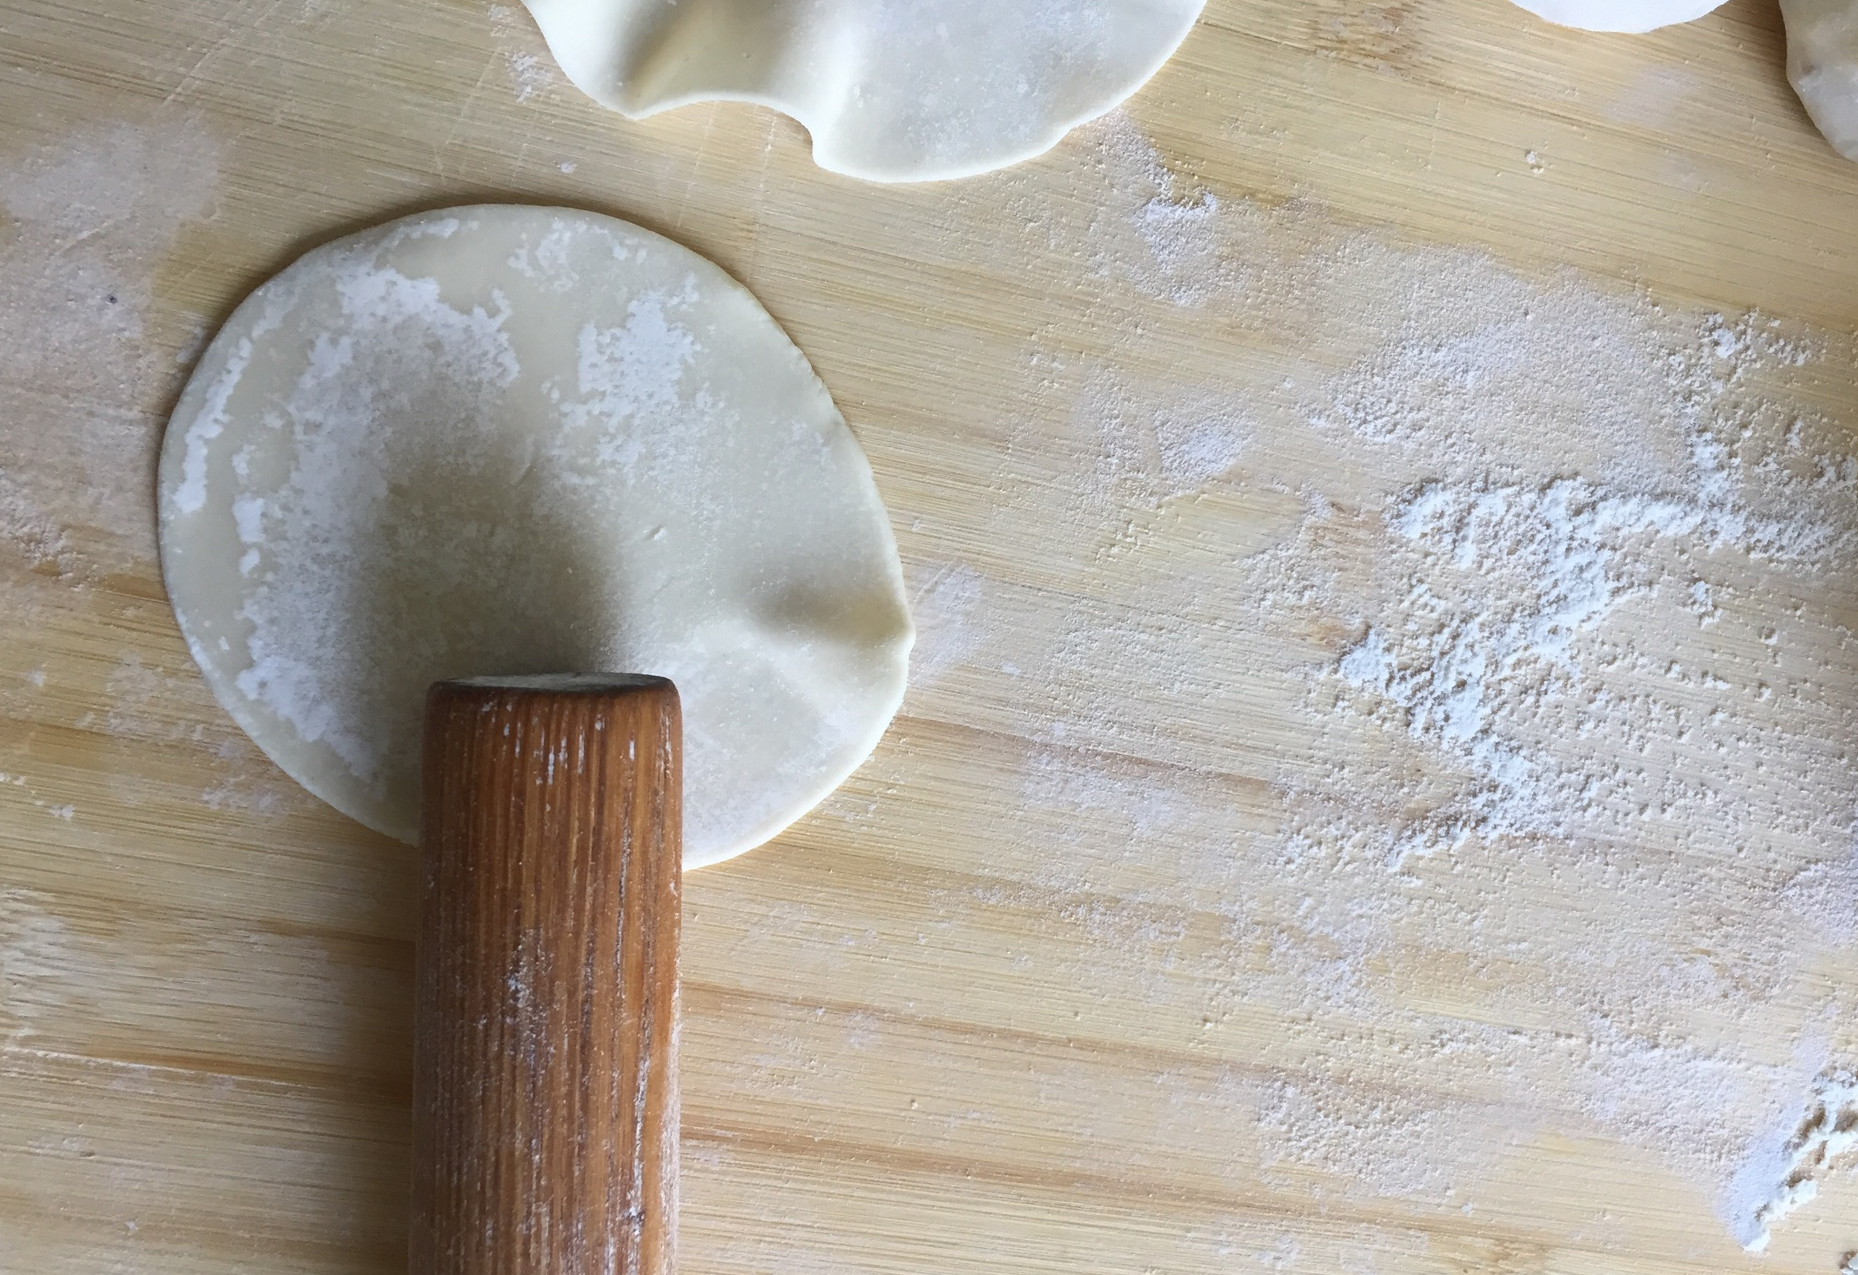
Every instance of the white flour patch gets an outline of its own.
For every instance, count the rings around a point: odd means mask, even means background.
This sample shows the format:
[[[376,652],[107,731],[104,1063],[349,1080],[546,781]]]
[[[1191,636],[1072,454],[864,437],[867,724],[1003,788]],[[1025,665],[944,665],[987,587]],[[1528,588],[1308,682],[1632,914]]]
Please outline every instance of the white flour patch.
[[[1839,948],[1858,947],[1858,844],[1854,844],[1842,857],[1810,864],[1794,875],[1781,896],[1792,912],[1809,924],[1814,938],[1826,945]]]
[[[303,740],[324,742],[363,782],[377,782],[383,758],[378,742],[352,723],[368,719],[367,689],[338,675],[346,652],[334,641],[308,650],[297,636],[313,630],[360,588],[358,567],[395,499],[387,475],[397,442],[366,426],[394,412],[431,426],[434,437],[447,438],[443,427],[462,422],[489,436],[497,419],[489,404],[521,371],[503,326],[508,312],[461,311],[445,303],[432,279],[412,279],[355,254],[339,259],[333,286],[340,303],[340,338],[321,337],[286,406],[297,440],[295,464],[251,529],[265,572],[251,588],[240,615],[249,625],[250,664],[237,676],[238,689],[293,726]],[[463,521],[418,532],[455,543],[454,554],[429,557],[461,574],[508,556],[510,535],[491,525]],[[582,388],[602,401],[623,398],[623,377],[608,366],[628,349],[618,333],[583,333]],[[267,541],[267,523],[289,521],[296,534]],[[448,441],[455,454],[466,451],[468,430],[460,424]],[[245,367],[240,357],[226,371],[230,391]],[[189,470],[176,499],[183,512],[193,475]],[[199,501],[205,501],[203,452]]]
[[[527,102],[550,87],[555,79],[553,61],[546,55],[539,32],[523,12],[514,6],[493,3],[488,10],[495,38],[504,45],[503,64],[511,87],[518,101]],[[572,165],[566,165],[563,171],[572,171]]]
[[[529,52],[511,51],[506,54],[506,66],[518,101],[527,101],[548,87],[552,77],[546,59]]]
[[[0,468],[0,541],[6,541],[23,556],[28,567],[36,571],[48,568],[59,577],[69,576],[77,569],[77,560],[65,531],[42,511],[22,483],[16,481]]]
[[[198,683],[191,677],[183,679],[145,663],[138,651],[122,651],[103,688],[105,703],[100,722],[94,713],[80,719],[79,726],[92,727],[100,725],[112,738],[162,744],[204,741],[210,728],[196,713],[199,701],[190,691]],[[212,733],[222,734],[231,728],[214,718]]]
[[[264,818],[277,818],[303,805],[299,797],[301,790],[288,781],[256,781],[243,775],[218,781],[206,788],[201,795],[202,802],[210,810],[236,813]]]
[[[1174,392],[1129,384],[1108,369],[1100,369],[1087,384],[1075,407],[1080,429],[1096,431],[1100,449],[1096,482],[1087,490],[1091,501],[1119,508],[1129,505],[1157,506],[1167,500],[1200,492],[1234,467],[1249,442],[1254,427],[1249,415],[1218,394],[1189,391]]]
[[[209,133],[185,120],[146,125],[119,124],[83,130],[50,147],[0,161],[0,206],[12,233],[0,245],[0,347],[8,352],[0,387],[0,552],[23,553],[29,565],[67,579],[148,562],[155,554],[147,481],[159,432],[158,411],[172,388],[173,363],[149,342],[153,270],[183,226],[210,212],[218,179],[218,146]]]
[[[1234,1016],[1283,1081],[1240,1087],[1266,1164],[1283,1181],[1462,1205],[1468,1183],[1514,1172],[1508,1148],[1554,1134],[1618,1139],[1691,1183],[1701,1214],[1720,1203],[1795,1077],[1797,1045],[1858,1014],[1858,996],[1812,971],[1858,940],[1852,853],[1858,816],[1858,642],[1840,621],[1858,593],[1843,565],[1858,546],[1858,465],[1847,430],[1799,390],[1858,364],[1851,340],[1758,316],[1686,312],[1572,275],[1526,278],[1471,250],[1403,246],[1328,225],[1304,208],[1264,209],[1176,178],[1125,118],[1111,118],[1076,152],[1074,196],[1098,201],[1087,235],[1042,222],[1026,234],[1072,254],[1089,321],[1030,343],[1002,414],[997,506],[988,532],[1047,587],[989,586],[987,661],[1012,681],[974,681],[988,714],[1026,742],[1015,781],[999,787],[1002,883],[975,893],[977,903],[1039,909],[1086,953],[1066,975],[1181,1014],[1191,987],[1210,1043]]]
[[[1761,1253],[1769,1246],[1773,1227],[1816,1197],[1826,1176],[1858,1164],[1858,1076],[1848,1071],[1831,1070],[1817,1076],[1793,1127],[1775,1130],[1755,1140],[1732,1188],[1730,1222],[1737,1238],[1749,1252]]]
[[[926,580],[912,580],[913,595],[911,609],[917,636],[911,653],[911,687],[926,689],[974,655],[983,642],[984,581],[978,572],[963,564],[945,564],[916,573],[928,575]]]
[[[1133,190],[1139,201],[1125,220],[1106,207],[1091,227],[1090,240],[1098,246],[1091,261],[1094,274],[1126,282],[1143,294],[1185,307],[1198,306],[1237,283],[1242,276],[1220,229],[1220,200],[1209,190],[1184,191],[1182,181],[1164,164],[1133,122],[1118,110],[1093,127],[1117,182]]]
[[[1697,73],[1679,65],[1651,65],[1638,68],[1630,80],[1602,109],[1607,118],[1620,123],[1662,130],[1707,91],[1707,84]]]
[[[1484,1112],[1446,1101],[1431,1107],[1332,1084],[1302,1085],[1288,1082],[1270,1087],[1258,1119],[1264,1147],[1262,1165],[1268,1177],[1294,1178],[1317,1165],[1380,1196],[1438,1199],[1453,1197],[1459,1174],[1476,1173],[1478,1159],[1467,1161],[1462,1148],[1477,1148],[1473,1154],[1494,1158],[1497,1150],[1531,1133],[1526,1126],[1508,1125],[1495,1112]]]

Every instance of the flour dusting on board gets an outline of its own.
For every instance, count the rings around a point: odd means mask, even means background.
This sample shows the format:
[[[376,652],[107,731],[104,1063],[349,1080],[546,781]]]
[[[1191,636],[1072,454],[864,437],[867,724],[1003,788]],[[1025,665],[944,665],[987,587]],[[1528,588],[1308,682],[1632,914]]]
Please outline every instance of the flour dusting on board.
[[[145,483],[160,427],[155,415],[171,392],[176,369],[149,339],[154,313],[152,272],[183,227],[210,211],[218,177],[218,146],[203,127],[179,120],[141,125],[122,123],[92,128],[22,156],[0,158],[0,347],[6,351],[6,373],[0,377],[0,552],[22,553],[35,572],[70,583],[154,557]]]
[[[1815,1079],[1796,1127],[1784,1140],[1765,1148],[1766,1155],[1751,1156],[1737,1182],[1753,1189],[1738,1216],[1738,1238],[1750,1252],[1765,1252],[1772,1238],[1772,1228],[1815,1198],[1828,1175],[1858,1165],[1858,1074],[1830,1070]]]
[[[268,762],[209,707],[194,676],[176,677],[127,650],[113,669],[106,658],[93,680],[81,671],[92,654],[64,636],[99,603],[94,585],[117,572],[147,575],[155,555],[148,483],[166,408],[199,346],[204,323],[157,289],[164,262],[192,227],[212,215],[218,196],[221,144],[201,122],[172,114],[142,121],[87,125],[23,154],[0,157],[0,345],[6,352],[0,379],[0,555],[26,567],[0,573],[0,636],[25,631],[24,649],[49,642],[53,666],[32,668],[18,685],[0,684],[0,713],[106,735],[116,747],[129,740],[185,750],[210,779],[203,796],[280,813],[302,807],[300,793],[281,790]],[[17,779],[19,798],[50,817],[83,830],[92,806],[68,799],[79,791],[71,775]],[[125,807],[161,800],[163,788],[126,768],[109,778],[109,798]],[[3,743],[28,750],[35,731],[21,729]]]
[[[969,657],[980,642],[977,611],[983,604],[984,581],[978,573],[963,564],[942,564],[912,581],[911,613],[918,635],[911,657],[910,675],[912,684],[920,687],[935,683],[945,671]]]
[[[503,64],[517,101],[526,102],[547,89],[556,78],[554,63],[547,53],[534,26],[517,7],[494,3],[487,9],[498,44],[503,48]],[[517,44],[533,46],[528,48],[510,47]]]
[[[1224,1105],[1196,1106],[1196,1137],[1257,1148],[1257,1164],[1320,1195],[1331,1183],[1468,1210],[1519,1173],[1539,1136],[1604,1136],[1681,1180],[1747,1244],[1815,1188],[1774,1192],[1822,1149],[1799,1140],[1801,1096],[1858,1050],[1852,986],[1823,972],[1856,943],[1858,652],[1844,618],[1858,598],[1844,565],[1858,546],[1858,464],[1846,422],[1825,417],[1800,388],[1858,366],[1851,339],[1756,315],[1685,312],[1568,273],[1531,279],[1462,248],[1410,247],[1192,188],[1123,117],[1108,118],[1076,153],[1075,185],[1098,205],[1086,238],[1046,223],[1031,232],[1075,253],[1104,345],[1040,337],[1025,347],[1022,401],[1008,401],[994,539],[1027,546],[1025,569],[1057,587],[1031,591],[962,567],[963,637],[936,676],[999,669],[1015,689],[992,710],[1029,741],[1016,791],[1025,883],[1101,959],[1073,977],[1164,1004],[1189,972],[1200,979],[1208,1045],[1229,1017],[1278,1014],[1283,1027]],[[1251,815],[1258,784],[1275,790],[1280,818]],[[1060,421],[1023,440],[1011,420]],[[1183,376],[1180,351],[1209,351]],[[1224,330],[1250,337],[1227,357]]]

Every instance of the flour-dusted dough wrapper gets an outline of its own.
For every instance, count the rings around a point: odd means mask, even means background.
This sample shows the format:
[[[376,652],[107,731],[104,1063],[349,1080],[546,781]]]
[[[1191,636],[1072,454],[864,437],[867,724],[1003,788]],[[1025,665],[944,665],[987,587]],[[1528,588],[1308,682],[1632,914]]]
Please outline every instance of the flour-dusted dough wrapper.
[[[901,701],[912,634],[894,540],[866,458],[805,358],[750,294],[711,263],[658,236],[612,218],[562,209],[484,206],[419,215],[314,250],[251,295],[213,340],[176,408],[164,445],[159,476],[162,565],[182,630],[215,693],[241,726],[292,778],[364,824],[408,841],[418,837],[421,706],[429,682],[462,676],[606,670],[668,675],[682,692],[686,730],[686,864],[699,867],[762,843],[811,807],[869,754]]]
[[[1163,65],[1189,32],[1205,0],[524,0],[570,81],[596,100],[635,119],[704,99],[743,101],[769,106],[798,120],[812,133],[814,160],[825,169],[880,182],[956,178],[998,169],[1045,152],[1071,129],[1122,103]]]
[[[1781,0],[1787,36],[1789,79],[1814,123],[1835,149],[1847,158],[1858,161],[1858,0]]]
[[[1698,19],[1720,7],[1727,0],[1513,0],[1521,7],[1559,25],[1601,32],[1641,33]]]

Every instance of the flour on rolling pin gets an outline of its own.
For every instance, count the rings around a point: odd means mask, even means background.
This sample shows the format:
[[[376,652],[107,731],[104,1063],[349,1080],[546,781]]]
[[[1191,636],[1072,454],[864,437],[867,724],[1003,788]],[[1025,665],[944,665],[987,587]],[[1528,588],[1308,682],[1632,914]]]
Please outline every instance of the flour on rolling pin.
[[[208,347],[172,418],[160,474],[163,568],[184,635],[219,699],[266,752],[304,786],[371,827],[411,841],[417,835],[420,710],[429,684],[456,676],[610,670],[669,676],[684,697],[688,807],[685,862],[697,867],[771,838],[839,783],[870,752],[900,702],[912,635],[892,533],[864,455],[804,357],[747,292],[704,259],[630,224],[573,210],[484,206],[416,216],[315,250],[252,295]]]

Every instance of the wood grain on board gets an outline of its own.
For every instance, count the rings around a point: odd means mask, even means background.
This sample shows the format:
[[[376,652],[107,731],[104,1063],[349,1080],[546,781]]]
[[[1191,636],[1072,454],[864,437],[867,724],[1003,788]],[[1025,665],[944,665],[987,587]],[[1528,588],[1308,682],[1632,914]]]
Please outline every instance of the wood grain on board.
[[[1068,251],[1021,252],[1028,224],[1070,243],[1090,230],[1093,132],[1014,172],[946,186],[869,186],[816,170],[793,122],[745,105],[699,105],[634,124],[597,108],[564,83],[520,8],[462,0],[0,0],[0,271],[0,402],[0,731],[0,1272],[387,1272],[405,1267],[417,856],[323,808],[270,768],[211,699],[175,631],[154,560],[152,458],[193,349],[253,286],[310,246],[399,213],[483,199],[565,203],[623,215],[708,255],[752,288],[811,358],[869,452],[915,584],[956,563],[989,582],[1004,643],[1052,591],[1115,604],[1124,566],[1082,577],[1052,527],[1071,497],[1060,485],[1008,507],[995,478],[1007,455],[1029,472],[1066,456],[1068,407],[1023,390],[1028,349],[1113,353],[1128,313],[1095,305]],[[1125,865],[1122,885],[1085,899],[1052,887],[1040,858],[1067,843],[1067,815],[1024,811],[1025,687],[973,661],[920,680],[873,762],[777,844],[688,878],[685,887],[682,1270],[720,1275],[1306,1270],[1704,1272],[1749,1269],[1703,1186],[1582,1123],[1517,1131],[1454,1196],[1355,1191],[1226,1131],[1222,1089],[1237,1075],[1314,1073],[1334,1038],[1297,1003],[1223,1000],[1216,916],[1153,899],[1178,868],[1163,857]],[[1784,80],[1781,20],[1766,0],[1736,0],[1705,21],[1642,39],[1600,39],[1550,28],[1500,0],[1215,0],[1179,55],[1126,109],[1173,170],[1230,205],[1307,212],[1330,232],[1475,249],[1526,276],[1572,269],[1671,306],[1762,312],[1844,334],[1858,327],[1858,174],[1815,135]],[[1224,733],[1136,705],[1130,765],[1161,764],[1139,741],[1169,738],[1231,810],[1237,851],[1285,819],[1272,766],[1315,745],[1269,705]],[[92,188],[159,191],[162,170],[199,171],[196,203],[102,217],[85,244],[31,238],[59,210],[24,206],[17,175],[71,154],[97,156]],[[1763,1269],[1826,1275],[1858,1240],[1858,1181],[1846,1179],[1789,1222]],[[1172,335],[1156,376],[1279,360],[1297,333],[1153,320]],[[1229,545],[1271,544],[1293,517],[1295,496],[1263,487],[1195,507]],[[1450,951],[1413,951],[1398,973],[1414,1001],[1456,1006],[1469,977]],[[1334,652],[1342,634],[1316,625],[1208,675]],[[1858,421],[1858,377],[1828,374],[1807,387],[1829,412]],[[1153,920],[1105,943],[1090,919],[1121,908]],[[64,254],[94,251],[97,278],[61,273]],[[1434,1096],[1418,1072],[1401,1082],[1421,1110]],[[1814,977],[1858,979],[1849,955]]]

